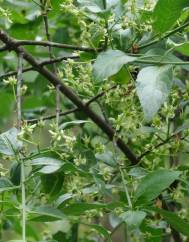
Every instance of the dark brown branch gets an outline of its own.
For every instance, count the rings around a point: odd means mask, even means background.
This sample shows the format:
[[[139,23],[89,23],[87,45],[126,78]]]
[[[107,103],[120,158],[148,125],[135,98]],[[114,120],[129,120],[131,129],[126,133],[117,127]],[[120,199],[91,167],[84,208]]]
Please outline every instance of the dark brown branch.
[[[24,40],[18,40],[16,44],[18,46],[23,46],[30,45],[37,46],[50,47],[48,46],[62,49],[76,50],[79,51],[94,52],[97,52],[103,50],[101,49],[96,49],[88,47],[78,46],[71,45],[67,44],[63,44],[49,41],[40,41]]]
[[[69,59],[77,59],[80,57],[77,55],[73,55],[75,56],[59,57],[52,60],[47,60],[40,62],[39,63],[40,67],[41,66],[49,65],[53,63],[58,63],[62,61],[65,61]],[[10,72],[9,72],[0,76],[0,79],[4,79],[11,76],[15,76],[17,73],[17,71],[12,71]],[[23,73],[34,70],[36,69],[32,67],[28,67],[23,69]]]
[[[116,137],[116,134],[113,128],[108,124],[99,116],[88,106],[74,93],[72,89],[71,89],[63,83],[62,83],[60,79],[46,68],[40,65],[39,64],[34,58],[31,54],[29,54],[26,50],[19,46],[18,45],[16,40],[11,38],[5,33],[1,30],[0,31],[0,40],[4,42],[8,47],[11,50],[13,50],[18,53],[23,52],[23,57],[34,68],[52,84],[56,87],[58,84],[60,87],[60,91],[70,100],[81,110],[108,136],[111,141],[115,141],[120,149],[126,156],[130,161],[132,165],[136,165],[138,163],[138,159],[125,142],[120,138]]]
[[[86,105],[88,105],[88,106],[92,103],[96,101],[101,97],[105,95],[106,93],[107,92],[116,88],[116,85],[113,86],[107,90],[105,91],[103,91],[98,94],[92,98],[87,102],[86,101]],[[48,115],[50,116],[43,117],[39,119],[34,119],[24,120],[29,124],[33,124],[37,123],[42,120],[43,121],[47,120],[51,120],[55,118],[56,118],[56,114],[52,114],[54,115]],[[65,116],[76,112],[79,111],[79,107],[78,109],[77,107],[63,112],[60,112],[60,117]]]

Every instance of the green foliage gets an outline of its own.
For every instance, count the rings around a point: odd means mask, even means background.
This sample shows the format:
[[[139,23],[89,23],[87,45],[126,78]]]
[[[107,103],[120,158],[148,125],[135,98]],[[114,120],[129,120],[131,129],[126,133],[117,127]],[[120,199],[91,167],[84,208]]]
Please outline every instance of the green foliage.
[[[187,0],[159,0],[156,5],[154,9],[153,14],[154,21],[153,26],[156,32],[163,33],[170,29],[173,26],[180,16],[184,8],[189,7],[189,4]]]
[[[126,241],[139,242],[188,241],[189,237],[188,209],[189,183],[189,172],[188,168],[189,150],[189,83],[188,79],[189,63],[189,4],[187,0],[5,0],[0,0],[0,129],[0,242],[103,242]]]
[[[155,211],[157,211],[174,229],[180,232],[186,236],[187,236],[188,238],[189,234],[188,228],[189,224],[186,222],[176,214],[172,212],[169,212],[165,210],[159,209],[155,209]]]
[[[101,80],[106,79],[111,76],[112,76],[120,71],[124,64],[126,64],[135,60],[135,58],[133,57],[128,56],[124,53],[118,50],[109,50],[105,52],[100,54],[97,58],[97,59],[94,65],[94,75],[97,80]]]
[[[170,91],[172,86],[172,67],[170,66],[157,67],[155,66],[149,66],[151,67],[146,67],[142,69],[139,73],[136,81],[137,83],[137,93],[144,111],[145,119],[148,121],[150,121],[158,111],[162,104],[165,102]]]
[[[141,182],[137,188],[135,193],[135,197],[136,203],[140,204],[147,203],[159,196],[162,192],[164,190],[167,188],[179,177],[180,173],[179,171],[159,170],[151,173],[144,177]]]

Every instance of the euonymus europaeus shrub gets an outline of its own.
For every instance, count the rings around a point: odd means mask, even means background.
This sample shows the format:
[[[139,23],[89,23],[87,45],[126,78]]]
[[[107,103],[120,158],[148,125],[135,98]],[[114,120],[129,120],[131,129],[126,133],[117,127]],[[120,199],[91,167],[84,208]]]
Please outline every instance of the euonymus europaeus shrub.
[[[129,242],[176,242],[189,241],[188,205],[189,201],[189,167],[188,163],[189,155],[189,78],[189,4],[187,0],[15,0],[0,0],[0,123],[1,127],[0,142],[0,241],[5,242],[108,242],[112,241]]]

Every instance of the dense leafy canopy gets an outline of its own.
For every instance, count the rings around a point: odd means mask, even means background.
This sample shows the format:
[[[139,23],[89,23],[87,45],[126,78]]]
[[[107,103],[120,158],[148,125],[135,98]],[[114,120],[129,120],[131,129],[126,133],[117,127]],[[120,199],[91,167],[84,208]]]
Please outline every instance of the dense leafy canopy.
[[[189,241],[188,203],[189,199],[189,107],[189,83],[188,79],[189,67],[189,0],[0,0],[0,123],[1,127],[0,142],[0,242],[112,242],[116,241],[173,242]]]

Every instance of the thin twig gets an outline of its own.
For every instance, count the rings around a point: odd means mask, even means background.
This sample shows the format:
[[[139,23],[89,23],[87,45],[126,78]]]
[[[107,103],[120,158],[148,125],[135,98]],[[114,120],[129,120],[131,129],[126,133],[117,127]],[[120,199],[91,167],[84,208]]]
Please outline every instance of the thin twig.
[[[139,161],[137,157],[126,143],[121,138],[116,136],[116,133],[112,126],[106,123],[104,119],[95,112],[88,106],[84,103],[80,97],[69,87],[64,83],[55,75],[46,68],[39,65],[38,61],[29,53],[23,48],[18,46],[17,44],[17,40],[14,39],[9,37],[6,33],[1,30],[0,31],[0,40],[6,44],[10,50],[14,51],[13,50],[17,53],[23,52],[24,53],[23,58],[32,66],[36,69],[36,71],[49,81],[51,84],[55,86],[60,85],[60,91],[73,103],[80,109],[99,127],[108,137],[111,141],[115,140],[116,143],[119,148],[125,155],[131,163],[132,165],[136,165]]]
[[[75,56],[59,57],[52,60],[47,60],[39,62],[39,65],[42,66],[49,65],[53,63],[57,63],[68,60],[69,59],[77,59],[80,57],[77,55],[73,55]],[[3,79],[4,79],[11,76],[15,76],[17,73],[17,71],[13,71],[6,73],[0,76],[0,80]],[[36,69],[32,67],[26,67],[28,68],[24,68],[22,72],[23,73],[34,70]]]
[[[22,122],[21,102],[21,92],[22,78],[23,60],[23,52],[19,52],[21,53],[18,53],[18,61],[17,86],[17,125],[19,130],[21,130]],[[24,162],[21,158],[21,185],[22,203],[22,238],[23,242],[26,242],[26,200],[25,181],[25,171]]]
[[[168,143],[175,137],[179,134],[178,133],[174,133],[166,139],[150,149],[141,154],[138,158],[140,160],[147,155],[151,153],[158,148]],[[183,137],[181,137],[180,140],[183,140],[187,137],[185,136]]]
[[[132,204],[130,196],[128,190],[126,182],[124,176],[123,172],[120,166],[119,169],[121,176],[122,182],[125,192],[128,204],[128,205],[132,210]]]
[[[45,28],[46,36],[48,41],[51,42],[52,40],[51,36],[49,32],[49,31],[48,14],[46,8],[46,7],[49,7],[45,5],[43,7],[43,3],[41,0],[41,10],[43,13],[43,17]],[[58,84],[56,87],[56,122],[57,126],[59,123],[60,111],[61,113],[60,104],[61,100],[60,91],[60,87]],[[50,61],[51,60],[55,59],[54,58],[52,46],[48,46],[49,52]],[[52,63],[53,72],[57,77],[57,71],[56,64],[54,63]]]
[[[87,102],[86,103],[87,107],[88,106],[92,103],[96,101],[101,97],[105,95],[108,91],[115,89],[117,86],[115,85],[111,87],[105,91],[103,91],[98,94],[92,98]],[[29,124],[34,124],[40,122],[40,121],[51,120],[55,118],[56,118],[56,114],[52,114],[54,115],[48,115],[50,116],[43,117],[39,119],[32,119],[26,120],[24,121],[28,123]],[[61,113],[59,114],[61,117],[74,113],[78,111],[80,111],[80,109],[76,107],[76,108],[71,109],[63,112],[59,112]]]
[[[67,44],[63,44],[49,41],[40,41],[24,40],[18,40],[17,42],[17,46],[24,46],[29,45],[38,46],[49,47],[49,46],[62,49],[66,49],[79,51],[92,52],[102,51],[102,49],[100,48],[96,49],[88,47],[80,46],[76,46]]]
[[[109,38],[108,34],[109,36],[108,32],[109,34],[109,29],[107,16],[105,16],[105,26],[106,30],[105,37],[104,50],[106,50],[108,46],[108,36]],[[107,7],[107,5],[106,0],[103,0],[103,5],[105,11]]]
[[[160,41],[161,41],[178,32],[185,29],[185,28],[189,26],[189,22],[186,22],[186,23],[176,28],[171,31],[170,31],[166,34],[161,37],[150,42],[146,44],[139,46],[139,50],[146,48],[159,42]]]
[[[22,78],[22,74],[23,58],[23,54],[21,51],[18,55],[18,62],[17,79],[17,96],[16,100],[17,106],[17,126],[19,130],[21,129],[22,121],[21,104],[21,94]]]
[[[32,2],[39,6],[40,7],[42,6],[37,2],[34,0],[32,0]]]
[[[56,88],[56,122],[57,126],[59,124],[61,109],[61,97],[60,93],[61,95],[60,90],[60,85],[57,85]]]
[[[149,60],[137,59],[136,61],[135,59],[133,63],[145,64],[154,65],[184,65],[182,66],[186,65],[189,65],[189,62],[185,61],[186,62],[180,61],[176,62],[168,61],[157,61]]]

